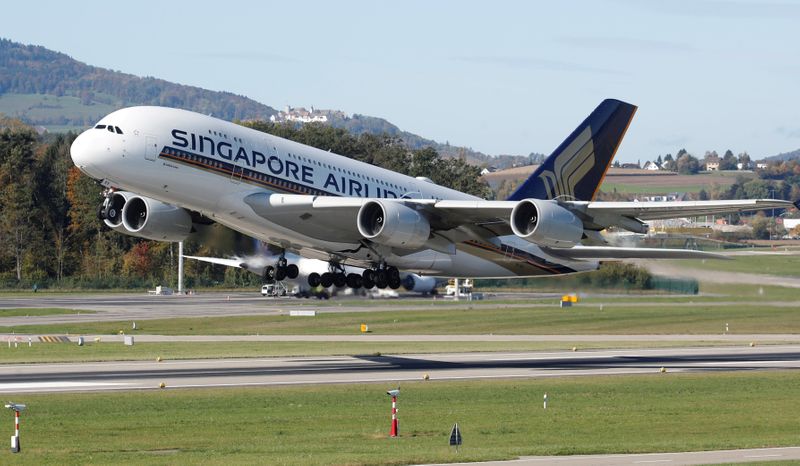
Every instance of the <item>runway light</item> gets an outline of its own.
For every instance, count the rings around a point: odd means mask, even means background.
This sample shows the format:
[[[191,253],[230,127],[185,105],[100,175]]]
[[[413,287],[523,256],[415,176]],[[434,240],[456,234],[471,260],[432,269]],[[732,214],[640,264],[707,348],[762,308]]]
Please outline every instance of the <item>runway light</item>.
[[[576,352],[577,351],[577,347],[573,346],[572,349],[573,352]]]
[[[161,389],[164,389],[166,386],[167,385],[163,382],[162,381],[159,385],[160,390]]]
[[[756,345],[756,343],[754,342],[750,342],[750,346],[749,344],[750,347],[755,347]]]
[[[668,370],[664,367],[661,367],[660,369],[660,373],[666,373],[667,371]]]
[[[163,359],[159,356],[156,358],[156,362],[161,362],[162,360]]]
[[[423,373],[423,380],[428,381],[430,379],[429,374],[425,373],[424,375]]]

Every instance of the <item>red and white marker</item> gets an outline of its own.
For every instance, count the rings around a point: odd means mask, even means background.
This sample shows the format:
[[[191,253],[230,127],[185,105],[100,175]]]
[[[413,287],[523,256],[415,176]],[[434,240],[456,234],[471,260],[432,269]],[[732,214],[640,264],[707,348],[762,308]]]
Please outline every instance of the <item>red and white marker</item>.
[[[5,407],[14,411],[15,413],[15,435],[11,437],[11,452],[15,453],[19,453],[21,449],[19,436],[20,434],[20,412],[25,409],[26,405],[9,402]]]
[[[387,391],[387,394],[392,397],[391,425],[390,433],[390,437],[397,437],[399,433],[397,414],[397,397],[399,394],[399,389]]]

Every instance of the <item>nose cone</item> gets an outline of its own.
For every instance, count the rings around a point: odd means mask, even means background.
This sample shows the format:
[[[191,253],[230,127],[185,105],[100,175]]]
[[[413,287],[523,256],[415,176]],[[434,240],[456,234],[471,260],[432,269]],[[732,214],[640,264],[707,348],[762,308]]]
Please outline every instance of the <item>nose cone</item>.
[[[97,150],[96,144],[92,144],[91,129],[80,134],[73,142],[70,148],[70,154],[74,165],[87,175],[94,178],[103,178],[96,168],[96,158],[95,154]]]

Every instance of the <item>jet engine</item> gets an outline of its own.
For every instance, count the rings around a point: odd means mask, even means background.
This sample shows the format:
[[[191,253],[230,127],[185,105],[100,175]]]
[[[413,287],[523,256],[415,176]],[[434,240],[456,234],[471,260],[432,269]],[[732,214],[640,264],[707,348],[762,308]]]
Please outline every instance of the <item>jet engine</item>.
[[[423,246],[430,237],[430,225],[427,218],[414,209],[397,202],[368,201],[360,208],[357,218],[357,226],[361,235],[379,244],[405,249],[416,249]]]
[[[132,194],[124,204],[121,215],[125,233],[147,239],[161,241],[176,242],[184,240],[192,231],[192,218],[187,210],[149,198]]]
[[[133,193],[121,191],[117,191],[112,194],[104,200],[104,201],[98,208],[98,218],[103,221],[106,226],[117,231],[125,232],[124,226],[122,224],[122,212],[125,204],[129,198],[134,196]]]
[[[582,240],[584,230],[582,221],[575,216],[572,212],[561,206],[555,201],[549,200],[527,199],[519,202],[511,212],[510,223],[513,232],[517,236],[535,244],[555,248],[571,248]]]
[[[427,276],[421,276],[411,273],[402,278],[402,283],[404,288],[408,291],[422,293],[431,293],[435,291],[436,284],[437,282],[435,277]]]

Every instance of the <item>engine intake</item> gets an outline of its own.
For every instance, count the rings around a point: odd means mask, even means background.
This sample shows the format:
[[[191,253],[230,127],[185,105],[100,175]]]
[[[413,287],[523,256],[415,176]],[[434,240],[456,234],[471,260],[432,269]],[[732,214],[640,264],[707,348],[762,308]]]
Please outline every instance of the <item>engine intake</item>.
[[[367,201],[360,209],[357,218],[357,226],[361,235],[379,244],[405,249],[416,249],[422,247],[430,237],[430,225],[427,219],[417,211],[398,202]]]
[[[182,208],[146,197],[134,196],[127,200],[122,211],[122,222],[128,234],[142,238],[161,241],[176,242],[184,240],[192,231],[192,221],[189,212]]]
[[[554,201],[550,200],[527,199],[519,202],[512,211],[510,219],[511,228],[515,235],[537,245],[558,248],[569,248],[575,246],[581,241],[584,230],[582,221],[571,212]]]

